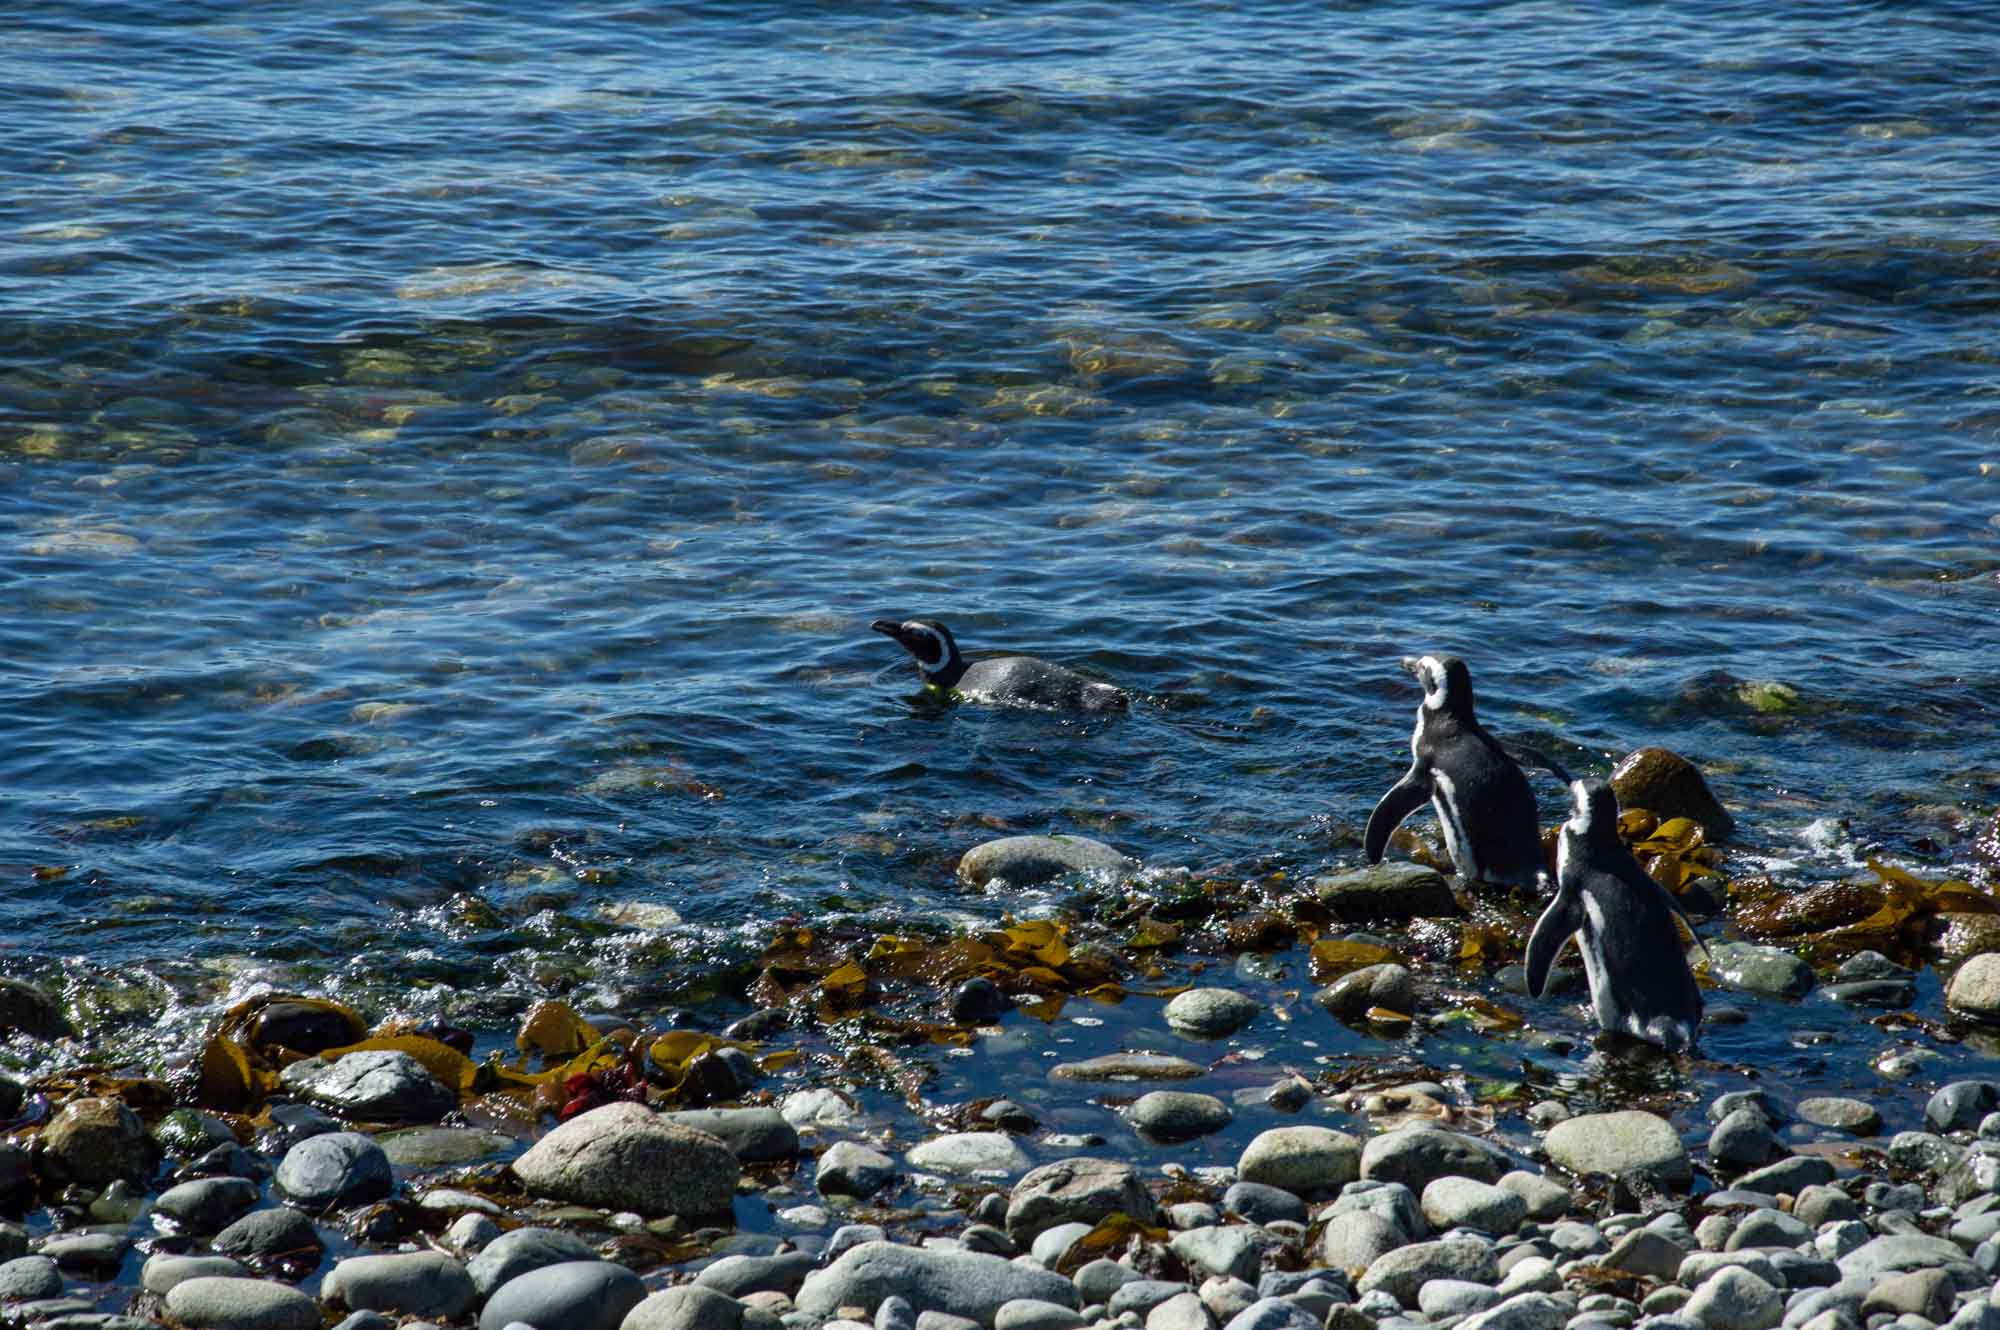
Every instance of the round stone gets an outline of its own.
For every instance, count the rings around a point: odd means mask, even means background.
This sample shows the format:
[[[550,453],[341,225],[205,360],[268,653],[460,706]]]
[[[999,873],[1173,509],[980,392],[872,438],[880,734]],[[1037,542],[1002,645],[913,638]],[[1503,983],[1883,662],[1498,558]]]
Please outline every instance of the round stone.
[[[1880,1133],[1884,1124],[1880,1112],[1872,1105],[1858,1099],[1835,1097],[1813,1097],[1801,1101],[1795,1110],[1799,1119],[1813,1125],[1863,1136],[1873,1136]]]
[[[479,1330],[503,1330],[514,1322],[574,1330],[614,1330],[635,1324],[628,1318],[646,1298],[646,1290],[638,1275],[624,1266],[597,1258],[543,1266],[521,1275],[498,1287],[479,1315]],[[742,1311],[735,1300],[707,1289],[689,1287],[672,1290],[686,1298],[704,1297],[728,1304],[733,1317],[720,1330],[734,1330]],[[676,1323],[662,1320],[641,1323],[666,1327]]]
[[[384,1151],[368,1136],[352,1132],[336,1132],[310,1136],[288,1149],[276,1171],[275,1186],[286,1196],[307,1209],[316,1211],[381,1199],[393,1190],[393,1171]]]
[[[1648,1173],[1667,1185],[1683,1189],[1692,1183],[1692,1166],[1685,1148],[1670,1122],[1644,1110],[1624,1110],[1574,1117],[1551,1128],[1543,1144],[1551,1160],[1573,1174],[1606,1173],[1616,1175],[1636,1170]]]
[[[1262,1011],[1261,1004],[1246,995],[1229,989],[1208,987],[1191,989],[1176,996],[1168,1003],[1164,1014],[1167,1024],[1178,1033],[1197,1038],[1213,1039],[1225,1037],[1246,1025]]]
[[[1213,1096],[1192,1092],[1159,1090],[1144,1094],[1127,1109],[1126,1116],[1136,1129],[1154,1141],[1169,1142],[1185,1140],[1213,1133],[1228,1125],[1233,1115],[1229,1107]]]
[[[1359,1177],[1362,1146],[1354,1136],[1328,1128],[1304,1125],[1269,1129],[1251,1140],[1237,1161],[1239,1179],[1279,1187],[1299,1195],[1336,1190]]]
[[[320,1330],[322,1323],[319,1306],[311,1297],[287,1285],[261,1279],[218,1276],[191,1277],[175,1285],[165,1294],[165,1309],[176,1323],[212,1330]]]

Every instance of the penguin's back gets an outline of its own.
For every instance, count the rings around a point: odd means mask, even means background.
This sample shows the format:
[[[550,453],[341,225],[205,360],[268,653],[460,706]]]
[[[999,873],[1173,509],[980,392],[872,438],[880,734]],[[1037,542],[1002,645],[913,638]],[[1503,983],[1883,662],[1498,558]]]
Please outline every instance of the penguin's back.
[[[1129,699],[1122,690],[1084,676],[1072,670],[1035,657],[1011,656],[978,660],[970,664],[953,688],[970,700],[996,704],[1022,706],[1053,710],[1113,711],[1126,709]]]

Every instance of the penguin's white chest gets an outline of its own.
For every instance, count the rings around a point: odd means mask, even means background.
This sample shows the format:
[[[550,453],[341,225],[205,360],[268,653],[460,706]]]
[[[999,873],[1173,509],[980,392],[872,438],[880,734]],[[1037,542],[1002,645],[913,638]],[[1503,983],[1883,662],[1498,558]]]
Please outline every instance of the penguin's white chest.
[[[1484,880],[1483,866],[1475,859],[1470,838],[1466,833],[1464,812],[1456,785],[1446,773],[1434,769],[1432,774],[1433,786],[1432,804],[1438,818],[1452,863],[1459,875],[1469,880]]]

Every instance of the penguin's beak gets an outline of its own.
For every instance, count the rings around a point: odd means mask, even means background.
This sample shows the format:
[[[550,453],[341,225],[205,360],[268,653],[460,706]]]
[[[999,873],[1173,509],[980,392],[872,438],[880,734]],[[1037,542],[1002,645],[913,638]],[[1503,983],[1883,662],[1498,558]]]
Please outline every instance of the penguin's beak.
[[[1421,678],[1421,663],[1419,658],[1405,656],[1400,659],[1400,665],[1405,671],[1414,677]]]
[[[882,618],[871,621],[870,629],[888,636],[907,648],[909,644],[904,633],[900,622],[892,619]]]

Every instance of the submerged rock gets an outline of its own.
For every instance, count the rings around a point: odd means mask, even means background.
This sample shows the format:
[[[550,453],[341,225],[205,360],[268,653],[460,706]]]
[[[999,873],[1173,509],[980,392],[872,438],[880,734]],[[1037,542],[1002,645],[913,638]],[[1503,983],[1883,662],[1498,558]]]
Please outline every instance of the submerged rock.
[[[1228,1125],[1233,1116],[1231,1109],[1213,1096],[1194,1092],[1172,1091],[1154,1091],[1142,1096],[1128,1108],[1126,1116],[1138,1130],[1153,1140],[1164,1142],[1182,1141],[1215,1132]]]
[[[1725,840],[1733,833],[1734,820],[1715,797],[1698,768],[1682,756],[1662,747],[1646,747],[1629,754],[1615,766],[1609,779],[1621,810],[1648,809],[1663,819],[1687,817],[1699,824],[1710,844]]]
[[[1729,987],[1770,997],[1797,998],[1810,991],[1815,981],[1811,967],[1797,955],[1780,947],[1733,941],[1710,943],[1710,976]]]
[[[1372,1009],[1379,1008],[1408,1015],[1415,1012],[1417,1005],[1417,990],[1413,974],[1404,966],[1393,963],[1380,963],[1352,971],[1314,994],[1314,1000],[1335,1017],[1360,1018]]]
[[[1074,873],[1097,871],[1120,873],[1137,868],[1137,862],[1110,846],[1081,836],[1029,835],[1002,838],[980,844],[960,858],[958,877],[970,886],[981,887],[997,877],[1015,885],[1027,885]]]
[[[1052,1079],[1082,1081],[1139,1080],[1174,1080],[1193,1079],[1205,1074],[1201,1066],[1186,1059],[1163,1054],[1126,1052],[1104,1055],[1077,1062],[1058,1064],[1047,1073]]]
[[[43,1040],[74,1038],[76,1031],[56,1002],[38,988],[18,979],[0,978],[0,1036],[19,1033]]]

